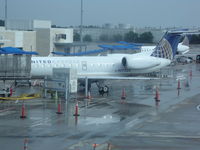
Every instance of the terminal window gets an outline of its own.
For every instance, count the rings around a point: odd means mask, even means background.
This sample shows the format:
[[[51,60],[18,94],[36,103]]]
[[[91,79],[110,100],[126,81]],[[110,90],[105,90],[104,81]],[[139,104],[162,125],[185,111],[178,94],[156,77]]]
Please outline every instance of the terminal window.
[[[56,38],[57,40],[61,39],[65,39],[65,41],[67,37],[66,34],[56,34]]]

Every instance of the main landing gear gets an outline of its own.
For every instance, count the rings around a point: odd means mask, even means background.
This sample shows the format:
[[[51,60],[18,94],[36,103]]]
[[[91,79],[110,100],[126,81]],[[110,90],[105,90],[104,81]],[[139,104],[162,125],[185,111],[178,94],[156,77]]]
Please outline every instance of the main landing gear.
[[[85,95],[87,96],[88,95],[88,91],[91,91],[91,85],[92,83],[96,83],[96,84],[98,88],[99,94],[102,96],[104,96],[104,94],[107,94],[108,97],[109,91],[109,87],[106,85],[105,85],[103,81],[96,81],[88,80],[86,77],[85,82]]]
[[[102,96],[104,96],[104,94],[107,94],[108,97],[109,91],[109,87],[107,85],[101,86],[99,84],[98,88],[99,90],[99,94]]]

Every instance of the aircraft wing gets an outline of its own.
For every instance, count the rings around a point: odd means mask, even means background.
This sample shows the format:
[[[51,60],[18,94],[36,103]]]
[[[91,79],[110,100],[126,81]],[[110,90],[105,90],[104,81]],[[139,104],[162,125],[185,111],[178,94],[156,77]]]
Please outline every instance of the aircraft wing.
[[[140,76],[136,77],[138,76],[132,77],[127,77],[113,76],[80,76],[77,78],[81,79],[85,79],[88,78],[86,79],[99,80],[150,80],[159,79],[161,78],[149,77],[138,77]]]

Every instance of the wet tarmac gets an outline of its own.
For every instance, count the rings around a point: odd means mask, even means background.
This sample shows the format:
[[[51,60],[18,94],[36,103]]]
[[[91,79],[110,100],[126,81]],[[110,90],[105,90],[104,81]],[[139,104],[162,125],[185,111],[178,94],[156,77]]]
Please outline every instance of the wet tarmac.
[[[198,149],[200,140],[199,113],[199,103],[198,99],[200,91],[200,65],[193,63],[192,64],[169,66],[161,71],[168,76],[157,80],[149,80],[109,81],[105,82],[110,86],[110,91],[109,95],[99,96],[97,87],[93,84],[91,93],[92,99],[86,102],[82,97],[81,93],[78,94],[79,100],[79,108],[78,112],[80,116],[74,117],[76,101],[71,100],[67,102],[62,101],[61,108],[62,114],[57,114],[58,108],[58,100],[50,99],[36,99],[25,102],[26,118],[20,119],[22,102],[1,102],[0,109],[0,146],[2,150],[23,150],[25,145],[27,149],[36,150],[85,150],[100,149],[104,150],[111,149],[115,150],[122,149],[153,149]],[[24,93],[42,92],[42,89],[38,87],[19,87],[15,92],[19,94]],[[155,102],[156,88],[159,88],[160,103]],[[122,90],[124,87],[127,96],[125,100],[121,100]],[[180,81],[180,89],[178,94],[178,81]],[[96,149],[94,146],[95,142],[97,145]]]
[[[200,120],[200,112],[197,108],[200,102],[199,100],[200,94],[192,97],[178,104],[171,107],[166,111],[162,113],[160,113],[156,116],[150,119],[145,121],[141,124],[132,128],[125,133],[115,137],[110,140],[109,142],[113,150],[120,150],[122,149],[131,150],[135,149],[140,150],[144,149],[153,150],[169,149],[172,150],[199,150],[200,142],[200,126],[199,128]]]

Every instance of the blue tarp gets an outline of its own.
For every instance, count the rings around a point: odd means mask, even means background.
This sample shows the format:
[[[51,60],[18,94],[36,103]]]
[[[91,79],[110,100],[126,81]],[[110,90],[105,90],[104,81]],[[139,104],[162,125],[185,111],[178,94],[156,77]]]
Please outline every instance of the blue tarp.
[[[135,43],[130,43],[123,41],[119,41],[118,43],[126,45],[130,45],[134,46],[139,47],[143,46],[143,44]]]
[[[51,53],[57,55],[70,56],[80,56],[90,54],[92,54],[104,52],[110,50],[116,51],[117,50],[139,50],[141,47],[138,45],[133,45],[130,44],[126,45],[97,45],[101,48],[103,49],[92,50],[84,52],[75,53],[71,53],[57,52],[53,52]]]
[[[22,50],[17,48],[11,47],[2,47],[4,48],[0,48],[0,54],[18,54],[23,55],[21,54],[30,55],[38,55],[38,53],[36,52],[30,52]]]
[[[69,56],[79,56],[83,55],[92,54],[103,52],[108,51],[105,49],[100,49],[96,50],[92,50],[84,52],[75,53],[71,53],[57,52],[52,52],[52,54],[60,55]]]
[[[111,50],[139,50],[140,48],[140,46],[130,45],[97,45],[101,48]]]

